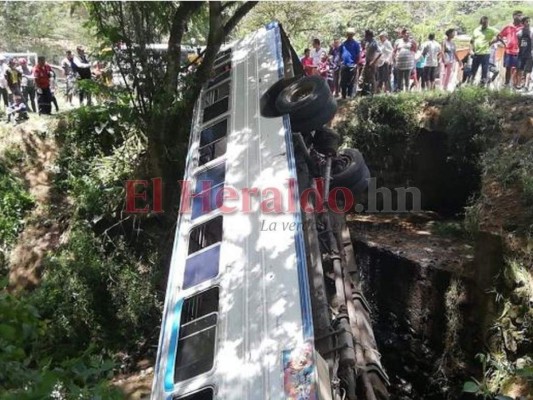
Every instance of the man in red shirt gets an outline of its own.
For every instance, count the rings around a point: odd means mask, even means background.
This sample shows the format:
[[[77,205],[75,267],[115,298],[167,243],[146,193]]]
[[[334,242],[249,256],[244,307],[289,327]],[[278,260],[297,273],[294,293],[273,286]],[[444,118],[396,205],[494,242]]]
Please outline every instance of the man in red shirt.
[[[39,114],[51,114],[51,109],[52,95],[50,89],[50,78],[53,74],[52,69],[49,64],[46,63],[44,56],[38,56],[38,62],[33,71],[33,75],[35,79],[35,84],[37,88]]]
[[[522,11],[515,11],[513,14],[513,23],[504,27],[498,36],[498,40],[505,44],[504,66],[506,68],[505,85],[509,87],[512,75],[513,77],[513,82],[516,87],[516,74],[514,73],[518,64],[519,45],[518,38],[518,34],[522,28]]]

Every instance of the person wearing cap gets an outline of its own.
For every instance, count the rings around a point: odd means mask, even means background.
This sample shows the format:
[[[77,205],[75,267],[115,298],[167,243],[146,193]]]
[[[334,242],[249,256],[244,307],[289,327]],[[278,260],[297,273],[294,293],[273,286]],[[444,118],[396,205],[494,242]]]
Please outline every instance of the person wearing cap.
[[[357,65],[360,61],[361,49],[359,42],[354,39],[355,32],[355,28],[349,27],[346,30],[346,40],[340,45],[341,65],[341,84],[340,82],[341,90],[341,94],[343,99],[347,97],[352,97],[354,87],[354,83],[356,79],[355,73]]]
[[[379,40],[378,44],[381,55],[377,62],[378,71],[377,74],[377,90],[381,92],[391,92],[391,74],[392,58],[393,48],[391,43],[388,37],[388,33],[384,31],[379,34]]]
[[[20,69],[22,73],[21,87],[22,89],[22,97],[25,103],[31,105],[32,112],[36,112],[37,110],[35,102],[36,92],[35,87],[35,83],[32,71],[29,67],[26,59],[23,58],[19,60]]]
[[[79,46],[75,49],[77,50],[77,55],[73,57],[72,64],[74,69],[77,74],[79,81],[88,80],[92,80],[91,68],[91,64],[88,59],[85,53],[85,50],[83,46]],[[85,97],[87,100],[87,105],[91,105],[92,101],[90,92],[86,92],[84,89],[80,88],[79,93],[79,97],[80,105],[82,105]]]
[[[0,95],[2,98],[6,110],[9,105],[7,86],[7,80],[5,79],[5,75],[7,71],[8,68],[6,64],[6,60],[5,56],[1,55],[0,56]]]

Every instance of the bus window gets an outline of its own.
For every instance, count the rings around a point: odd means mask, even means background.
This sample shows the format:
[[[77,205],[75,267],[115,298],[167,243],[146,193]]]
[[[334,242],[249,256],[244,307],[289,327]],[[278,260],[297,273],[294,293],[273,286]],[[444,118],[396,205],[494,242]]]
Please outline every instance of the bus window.
[[[208,162],[221,156],[226,153],[226,145],[227,141],[226,138],[229,120],[227,118],[214,125],[208,127],[203,130],[200,135],[199,165],[203,165]]]
[[[230,82],[226,82],[208,91],[205,95],[203,99],[203,103],[204,109],[220,101],[221,99],[229,97],[230,91]]]
[[[223,217],[219,216],[191,229],[189,237],[189,244],[188,253],[189,255],[218,242],[222,241],[222,223]]]
[[[232,67],[231,60],[230,61],[223,64],[215,68],[213,72],[212,78],[208,81],[208,85],[207,87],[208,89],[225,80],[229,78],[231,74],[231,65]]]
[[[227,97],[220,101],[204,109],[203,121],[204,123],[213,119],[223,114],[229,110],[229,98]]]
[[[200,252],[196,253],[187,258],[185,265],[183,288],[186,289],[197,285],[210,279],[215,278],[218,274],[219,270],[220,248],[220,244],[219,244]]]
[[[173,397],[173,400],[212,400],[213,398],[213,390],[209,388],[210,389],[205,389],[195,393],[187,395],[183,397]]]
[[[215,66],[220,64],[226,61],[231,59],[231,53],[232,55],[231,49],[227,49],[227,50],[219,52],[216,57],[214,63]]]
[[[185,300],[183,308],[185,319],[181,321],[175,364],[174,383],[180,382],[209,371],[213,367],[215,347],[216,327],[218,314],[218,300],[219,296],[218,289],[216,287],[191,297]]]
[[[192,219],[208,213],[218,208],[222,205],[222,196],[219,196],[219,192],[223,189],[225,177],[225,163],[222,163],[214,167],[200,173],[196,177],[195,193],[192,202]]]

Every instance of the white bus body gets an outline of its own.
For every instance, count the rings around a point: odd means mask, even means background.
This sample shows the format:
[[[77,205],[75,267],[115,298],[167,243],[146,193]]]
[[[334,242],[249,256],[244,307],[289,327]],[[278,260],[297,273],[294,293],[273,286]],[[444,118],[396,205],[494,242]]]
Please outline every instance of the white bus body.
[[[214,66],[214,76],[203,88],[195,110],[184,179],[196,195],[189,199],[184,189],[173,250],[151,400],[311,400],[354,399],[357,371],[381,370],[377,353],[358,348],[351,331],[361,336],[371,351],[375,346],[367,310],[363,309],[360,294],[350,280],[350,263],[354,265],[352,250],[342,214],[337,236],[342,239],[333,262],[338,273],[342,257],[346,286],[346,305],[333,312],[328,302],[320,247],[314,214],[303,214],[300,208],[299,188],[310,188],[302,171],[301,150],[296,151],[289,115],[269,118],[262,116],[262,97],[273,84],[292,75],[296,58],[280,26],[274,22],[220,52]],[[345,396],[342,384],[352,389],[351,397]],[[338,289],[343,286],[341,272],[335,284]],[[346,377],[339,384],[337,372]]]

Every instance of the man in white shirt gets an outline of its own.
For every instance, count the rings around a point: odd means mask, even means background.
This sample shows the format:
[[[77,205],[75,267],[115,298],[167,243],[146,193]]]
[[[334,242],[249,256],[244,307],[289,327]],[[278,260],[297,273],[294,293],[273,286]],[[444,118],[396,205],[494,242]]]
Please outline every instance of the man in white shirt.
[[[319,39],[315,38],[313,41],[312,45],[313,49],[311,51],[310,55],[313,60],[313,65],[317,67],[320,62],[322,53],[324,52],[328,55],[328,51],[325,49],[321,48],[321,44]]]
[[[435,39],[435,34],[431,33],[428,37],[428,41],[422,45],[422,53],[426,58],[426,63],[424,69],[424,78],[426,83],[426,87],[430,89],[435,89],[435,82],[438,70],[439,64],[439,60],[441,56],[441,46]]]
[[[8,99],[7,82],[5,76],[8,69],[5,56],[1,55],[0,56],[0,95],[2,98],[6,110],[9,105]]]
[[[381,53],[381,57],[379,58],[377,63],[378,71],[378,77],[377,88],[379,92],[390,92],[391,88],[391,82],[390,77],[391,73],[392,59],[393,48],[388,36],[388,32],[381,32],[379,36],[378,46]]]

